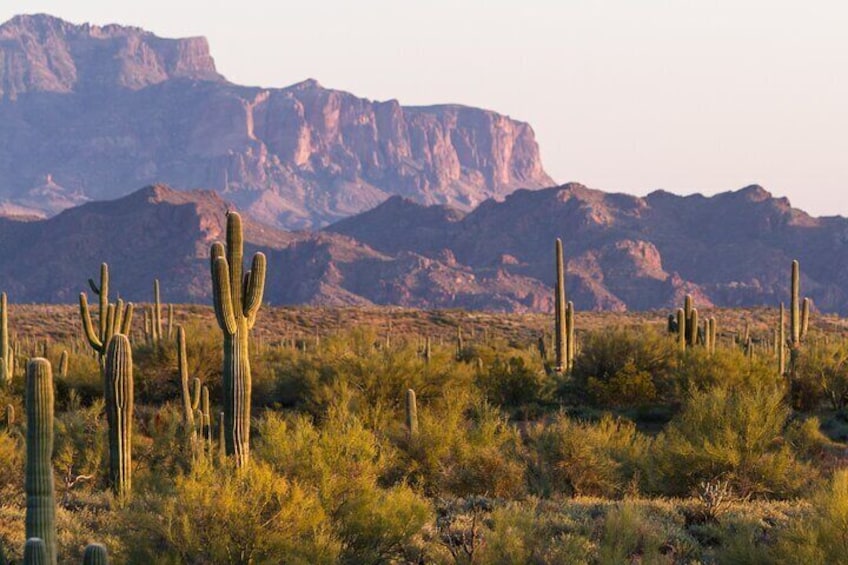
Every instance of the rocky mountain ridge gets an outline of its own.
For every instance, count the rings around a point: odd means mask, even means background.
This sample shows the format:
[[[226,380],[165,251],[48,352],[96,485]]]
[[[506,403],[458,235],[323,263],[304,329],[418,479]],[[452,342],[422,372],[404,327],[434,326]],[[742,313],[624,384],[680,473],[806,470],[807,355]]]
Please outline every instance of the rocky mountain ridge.
[[[562,236],[567,260],[567,293],[579,310],[670,309],[680,304],[685,293],[692,293],[700,307],[773,305],[788,299],[789,261],[798,257],[802,266],[802,290],[821,310],[848,314],[848,295],[842,283],[848,276],[848,218],[814,218],[756,186],[707,198],[699,195],[682,197],[658,191],[644,198],[598,191],[574,184],[535,191],[518,191],[502,202],[491,200],[466,213],[443,206],[426,207],[396,196],[369,211],[315,232],[290,232],[267,226],[245,214],[245,236],[249,252],[262,249],[268,256],[267,301],[273,304],[352,305],[395,305],[420,308],[458,308],[517,312],[548,311],[552,308],[553,240]],[[211,291],[208,270],[208,245],[222,238],[226,211],[234,207],[213,191],[178,191],[156,184],[114,201],[86,203],[45,220],[0,219],[0,285],[15,302],[73,302],[103,260],[111,263],[113,286],[126,300],[149,301],[152,278],[160,278],[165,299],[174,302],[209,302]]]
[[[9,214],[46,216],[81,202],[121,197],[146,184],[165,183],[180,189],[212,188],[266,223],[289,229],[318,227],[371,208],[396,193],[424,204],[445,204],[467,210],[490,197],[502,197],[517,188],[538,188],[554,184],[543,168],[531,126],[491,111],[456,105],[405,107],[395,100],[376,102],[324,87],[312,79],[284,88],[256,88],[229,83],[217,72],[205,38],[163,39],[136,27],[77,25],[46,15],[18,16],[0,26],[0,135],[0,210]]]

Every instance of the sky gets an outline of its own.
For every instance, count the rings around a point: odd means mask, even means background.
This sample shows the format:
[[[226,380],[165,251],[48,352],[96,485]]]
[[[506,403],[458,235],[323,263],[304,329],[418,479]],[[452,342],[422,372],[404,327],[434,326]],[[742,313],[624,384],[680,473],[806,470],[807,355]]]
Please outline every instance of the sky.
[[[680,194],[720,192],[757,184],[815,215],[848,215],[848,20],[848,4],[840,1],[733,0],[331,0],[291,1],[147,0],[133,3],[98,0],[2,0],[0,21],[21,13],[48,13],[76,23],[135,25],[164,37],[207,36],[220,73],[235,83],[279,88],[312,77],[324,85],[375,100],[397,99],[405,105],[457,103],[488,108],[532,124],[547,172],[558,182],[577,181],[594,188],[642,195],[660,188]]]

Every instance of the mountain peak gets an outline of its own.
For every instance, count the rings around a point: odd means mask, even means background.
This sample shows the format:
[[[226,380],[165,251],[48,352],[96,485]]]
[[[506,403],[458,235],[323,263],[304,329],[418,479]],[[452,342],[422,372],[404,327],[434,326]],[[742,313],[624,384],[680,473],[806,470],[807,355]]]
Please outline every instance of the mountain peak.
[[[99,26],[86,23],[77,25],[46,14],[19,15],[0,25],[0,58],[7,63],[0,70],[0,98],[16,99],[29,92],[69,93],[94,88],[121,88],[136,90],[174,78],[218,81],[223,80],[216,70],[206,39],[202,37],[175,39],[164,39],[139,28],[114,24]]]
[[[772,199],[773,195],[761,186],[756,184],[753,184],[745,187],[733,193],[751,202],[761,202]]]

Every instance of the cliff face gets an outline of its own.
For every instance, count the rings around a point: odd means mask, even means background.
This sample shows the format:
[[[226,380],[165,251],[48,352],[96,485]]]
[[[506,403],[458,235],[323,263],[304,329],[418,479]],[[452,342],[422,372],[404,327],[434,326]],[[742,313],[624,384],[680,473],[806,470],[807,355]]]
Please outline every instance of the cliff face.
[[[23,16],[16,17],[0,26],[0,56],[4,64],[0,68],[0,97],[13,100],[27,94],[40,92],[65,93],[117,87],[135,90],[178,77],[208,80],[222,80],[218,75],[205,38],[163,39],[139,29],[112,25],[100,27],[86,24],[79,26],[45,15]]]
[[[446,204],[466,210],[491,197],[504,195],[517,188],[538,188],[552,184],[542,167],[532,127],[493,112],[460,106],[403,107],[397,101],[373,102],[348,93],[325,89],[312,79],[281,90],[237,86],[217,75],[205,38],[162,39],[140,29],[117,26],[73,25],[50,16],[19,16],[0,26],[0,122],[0,207],[21,214],[48,214],[86,200],[118,197],[146,184],[163,182],[182,189],[202,187],[216,189],[264,222],[287,228],[317,227],[373,207],[395,193],[425,204]]]

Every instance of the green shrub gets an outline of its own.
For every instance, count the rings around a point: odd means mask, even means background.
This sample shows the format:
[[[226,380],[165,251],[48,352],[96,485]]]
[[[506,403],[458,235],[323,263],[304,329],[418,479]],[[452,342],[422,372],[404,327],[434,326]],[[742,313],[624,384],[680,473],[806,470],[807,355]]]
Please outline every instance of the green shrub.
[[[579,531],[579,527],[563,512],[546,511],[535,505],[531,504],[513,502],[494,509],[485,523],[486,529],[483,534],[485,541],[480,556],[480,563],[492,563],[522,565],[530,563],[547,564],[567,563],[576,565],[593,563],[596,547],[590,538]]]
[[[531,404],[549,401],[549,380],[540,363],[534,359],[526,359],[522,356],[512,356],[507,359],[497,358],[478,376],[478,384],[489,401],[504,408],[515,408]]]
[[[693,392],[680,414],[674,418],[658,437],[655,443],[652,464],[654,488],[667,494],[678,495],[690,494],[701,481],[727,480],[736,494],[743,497],[754,496],[790,497],[798,494],[815,474],[813,470],[796,459],[795,454],[784,438],[784,429],[791,412],[785,403],[782,386],[755,385],[745,388],[719,386],[706,390]]]
[[[646,330],[642,328],[637,331],[618,327],[589,332],[582,337],[580,349],[576,357],[573,372],[573,382],[566,386],[566,391],[576,395],[580,399],[604,406],[628,406],[650,402],[658,398],[669,399],[674,387],[670,379],[676,356],[675,344],[667,336],[653,329]]]
[[[810,513],[802,519],[793,520],[787,531],[780,536],[774,554],[776,562],[798,564],[823,563],[844,563],[848,554],[848,470],[843,469],[834,473],[829,485],[815,494],[812,500],[812,508]]]
[[[615,418],[606,413],[598,423],[576,421],[561,413],[550,425],[537,425],[528,432],[529,460],[529,472],[533,489],[539,495],[550,496],[555,493],[564,493],[571,496],[584,495],[618,497],[639,481],[639,468],[645,460],[649,444],[648,439],[638,432],[632,422]]]
[[[338,561],[340,545],[332,536],[329,520],[317,498],[306,489],[274,473],[270,467],[259,462],[252,462],[249,472],[237,473],[231,468],[219,470],[203,463],[196,466],[189,474],[178,476],[171,489],[164,491],[150,489],[138,494],[126,512],[122,525],[130,537],[127,561],[141,563],[276,563],[284,556],[287,563],[333,563]]]

